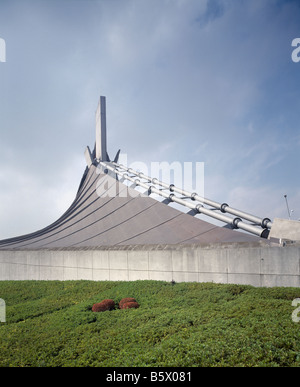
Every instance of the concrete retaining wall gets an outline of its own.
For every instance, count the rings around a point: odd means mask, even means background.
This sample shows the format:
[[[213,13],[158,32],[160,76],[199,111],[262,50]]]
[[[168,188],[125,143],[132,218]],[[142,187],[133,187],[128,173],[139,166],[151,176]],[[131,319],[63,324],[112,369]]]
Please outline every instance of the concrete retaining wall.
[[[106,280],[115,281],[119,280],[130,281],[144,279],[183,282],[204,282],[248,284],[258,287],[263,286],[269,287],[274,286],[300,287],[300,246],[263,246],[259,244],[240,243],[236,244],[232,243],[225,244],[208,245],[202,246],[196,245],[132,246],[116,248],[74,249],[26,250],[0,250],[0,280],[77,280],[82,279],[100,281]]]

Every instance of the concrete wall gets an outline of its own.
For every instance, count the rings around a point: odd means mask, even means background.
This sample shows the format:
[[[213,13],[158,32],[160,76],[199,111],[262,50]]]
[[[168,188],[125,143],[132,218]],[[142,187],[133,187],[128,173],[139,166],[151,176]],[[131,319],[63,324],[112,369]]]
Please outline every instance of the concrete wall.
[[[241,243],[220,244],[201,246],[197,245],[131,246],[121,248],[81,249],[17,250],[0,250],[0,280],[75,280],[82,279],[99,281],[106,280],[115,281],[119,280],[130,281],[144,279],[183,282],[205,282],[247,284],[255,286],[285,286],[300,287],[300,245],[267,247],[259,244]]]

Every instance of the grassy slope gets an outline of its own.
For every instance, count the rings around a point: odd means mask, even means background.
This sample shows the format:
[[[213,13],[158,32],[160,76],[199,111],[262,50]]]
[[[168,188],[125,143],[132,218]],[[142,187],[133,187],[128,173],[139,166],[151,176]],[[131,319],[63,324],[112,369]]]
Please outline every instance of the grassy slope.
[[[178,366],[300,366],[300,324],[292,321],[291,314],[295,308],[291,304],[292,300],[300,296],[300,289],[292,288],[256,288],[249,286],[212,284],[213,283],[179,283],[174,285],[159,281],[113,282],[71,281],[2,281],[0,285],[0,297],[6,301],[6,323],[0,323],[0,366]],[[124,297],[135,297],[140,305],[140,309],[118,310],[96,313],[91,311],[92,304],[110,297],[117,302]]]

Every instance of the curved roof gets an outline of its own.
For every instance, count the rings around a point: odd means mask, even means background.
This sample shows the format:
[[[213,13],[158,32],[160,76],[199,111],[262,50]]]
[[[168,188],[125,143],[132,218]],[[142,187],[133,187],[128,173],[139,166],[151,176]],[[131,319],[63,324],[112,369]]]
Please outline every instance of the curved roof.
[[[128,187],[106,174],[100,173],[96,166],[92,164],[85,172],[75,199],[71,206],[58,220],[47,227],[33,233],[0,241],[0,249],[84,248],[106,246],[169,244],[178,244],[232,242],[256,242],[262,239],[245,233],[214,225],[184,213]]]

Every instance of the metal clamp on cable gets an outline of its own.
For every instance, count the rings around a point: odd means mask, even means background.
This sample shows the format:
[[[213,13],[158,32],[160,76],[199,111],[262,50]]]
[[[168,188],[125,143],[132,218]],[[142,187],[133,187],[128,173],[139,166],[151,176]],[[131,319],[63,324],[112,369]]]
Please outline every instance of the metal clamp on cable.
[[[220,209],[222,213],[226,213],[226,207],[230,206],[226,203],[222,203],[224,204],[221,204]]]
[[[152,192],[152,188],[156,188],[152,186],[149,186],[148,190],[148,194],[149,196]]]
[[[272,221],[268,218],[264,218],[261,223],[261,227],[264,228],[268,228],[268,223],[269,223]]]
[[[239,228],[238,226],[239,222],[242,222],[242,219],[237,217],[238,218],[234,218],[232,221],[232,223],[233,227],[237,229],[238,228]]]
[[[195,209],[200,213],[201,213],[200,207],[201,208],[204,206],[201,204],[197,204],[199,205],[196,205]]]
[[[196,194],[198,193],[194,192],[190,195],[191,200],[195,201],[196,199],[194,198],[198,195]]]
[[[175,194],[170,194],[169,197],[170,201],[173,201],[173,197],[174,199]]]

